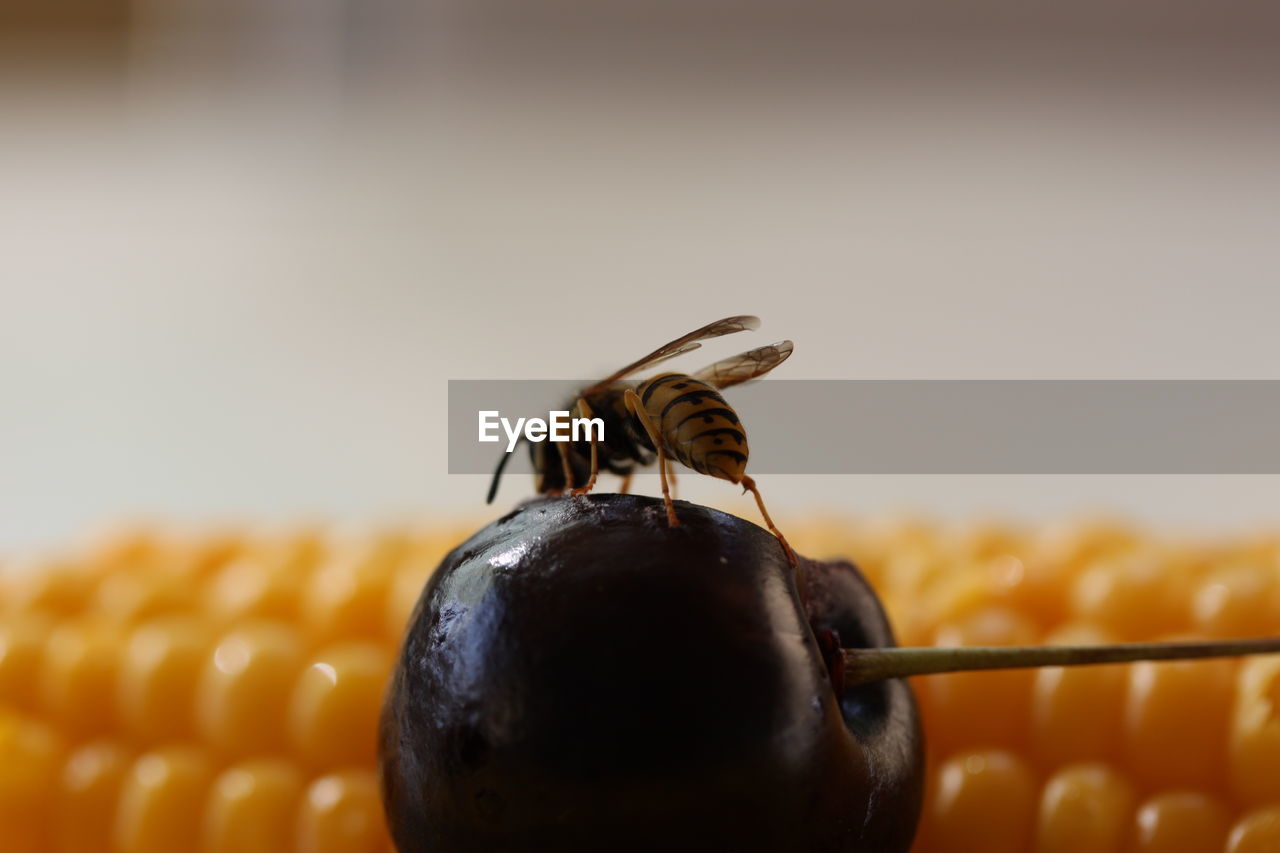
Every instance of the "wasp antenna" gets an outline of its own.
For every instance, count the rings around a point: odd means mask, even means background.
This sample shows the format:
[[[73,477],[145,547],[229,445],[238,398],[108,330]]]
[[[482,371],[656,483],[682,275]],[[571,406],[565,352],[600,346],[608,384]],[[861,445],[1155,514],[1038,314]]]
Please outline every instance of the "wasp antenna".
[[[494,472],[492,480],[486,498],[486,504],[491,504],[496,496],[500,482],[501,475],[514,451],[514,447],[511,451],[504,452]]]

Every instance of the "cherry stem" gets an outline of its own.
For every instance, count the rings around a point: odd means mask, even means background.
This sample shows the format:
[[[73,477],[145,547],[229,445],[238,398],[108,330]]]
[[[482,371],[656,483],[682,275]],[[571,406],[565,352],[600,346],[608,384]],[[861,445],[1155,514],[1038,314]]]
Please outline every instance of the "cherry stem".
[[[844,685],[850,686],[903,677],[961,671],[1027,668],[1049,666],[1074,666],[1146,661],[1235,656],[1280,652],[1280,636],[1237,640],[1091,645],[938,648],[928,647],[844,649]]]

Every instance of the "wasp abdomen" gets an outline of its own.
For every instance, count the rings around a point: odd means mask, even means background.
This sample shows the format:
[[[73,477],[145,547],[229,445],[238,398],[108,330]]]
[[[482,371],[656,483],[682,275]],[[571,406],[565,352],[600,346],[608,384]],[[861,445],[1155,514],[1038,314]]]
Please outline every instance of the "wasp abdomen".
[[[685,374],[664,374],[645,381],[638,390],[638,394],[664,445],[664,450],[682,464],[701,473],[738,483],[743,476],[748,458],[747,440],[736,413],[719,392],[710,385]]]

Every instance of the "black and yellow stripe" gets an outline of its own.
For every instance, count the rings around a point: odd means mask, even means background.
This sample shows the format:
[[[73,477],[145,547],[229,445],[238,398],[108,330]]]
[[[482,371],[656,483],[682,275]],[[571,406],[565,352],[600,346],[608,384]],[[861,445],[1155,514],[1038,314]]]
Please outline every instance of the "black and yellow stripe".
[[[747,440],[736,412],[713,386],[684,374],[671,373],[659,375],[641,384],[637,392],[664,445],[662,450],[682,464],[701,473],[738,483],[743,476],[748,458]]]

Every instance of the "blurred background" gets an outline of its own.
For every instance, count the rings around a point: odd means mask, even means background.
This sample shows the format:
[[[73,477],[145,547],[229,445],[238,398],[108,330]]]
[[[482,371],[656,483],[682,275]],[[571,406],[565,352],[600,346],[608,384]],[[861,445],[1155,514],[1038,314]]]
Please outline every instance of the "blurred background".
[[[726,314],[759,313],[765,322],[757,340],[795,339],[789,378],[1280,378],[1280,13],[1269,2],[900,3],[546,3],[307,0],[6,0],[0,8],[0,552],[52,544],[112,519],[157,517],[181,522],[486,518],[483,476],[447,476],[444,410],[448,378],[571,378],[602,374],[685,331]],[[868,515],[910,509],[951,517],[1040,518],[1107,510],[1159,524],[1215,529],[1280,522],[1280,477],[771,477],[760,485],[779,518],[821,508]],[[754,512],[726,484],[685,476],[681,496]],[[503,486],[503,503],[530,493],[521,477]],[[707,346],[707,361],[744,347]]]

